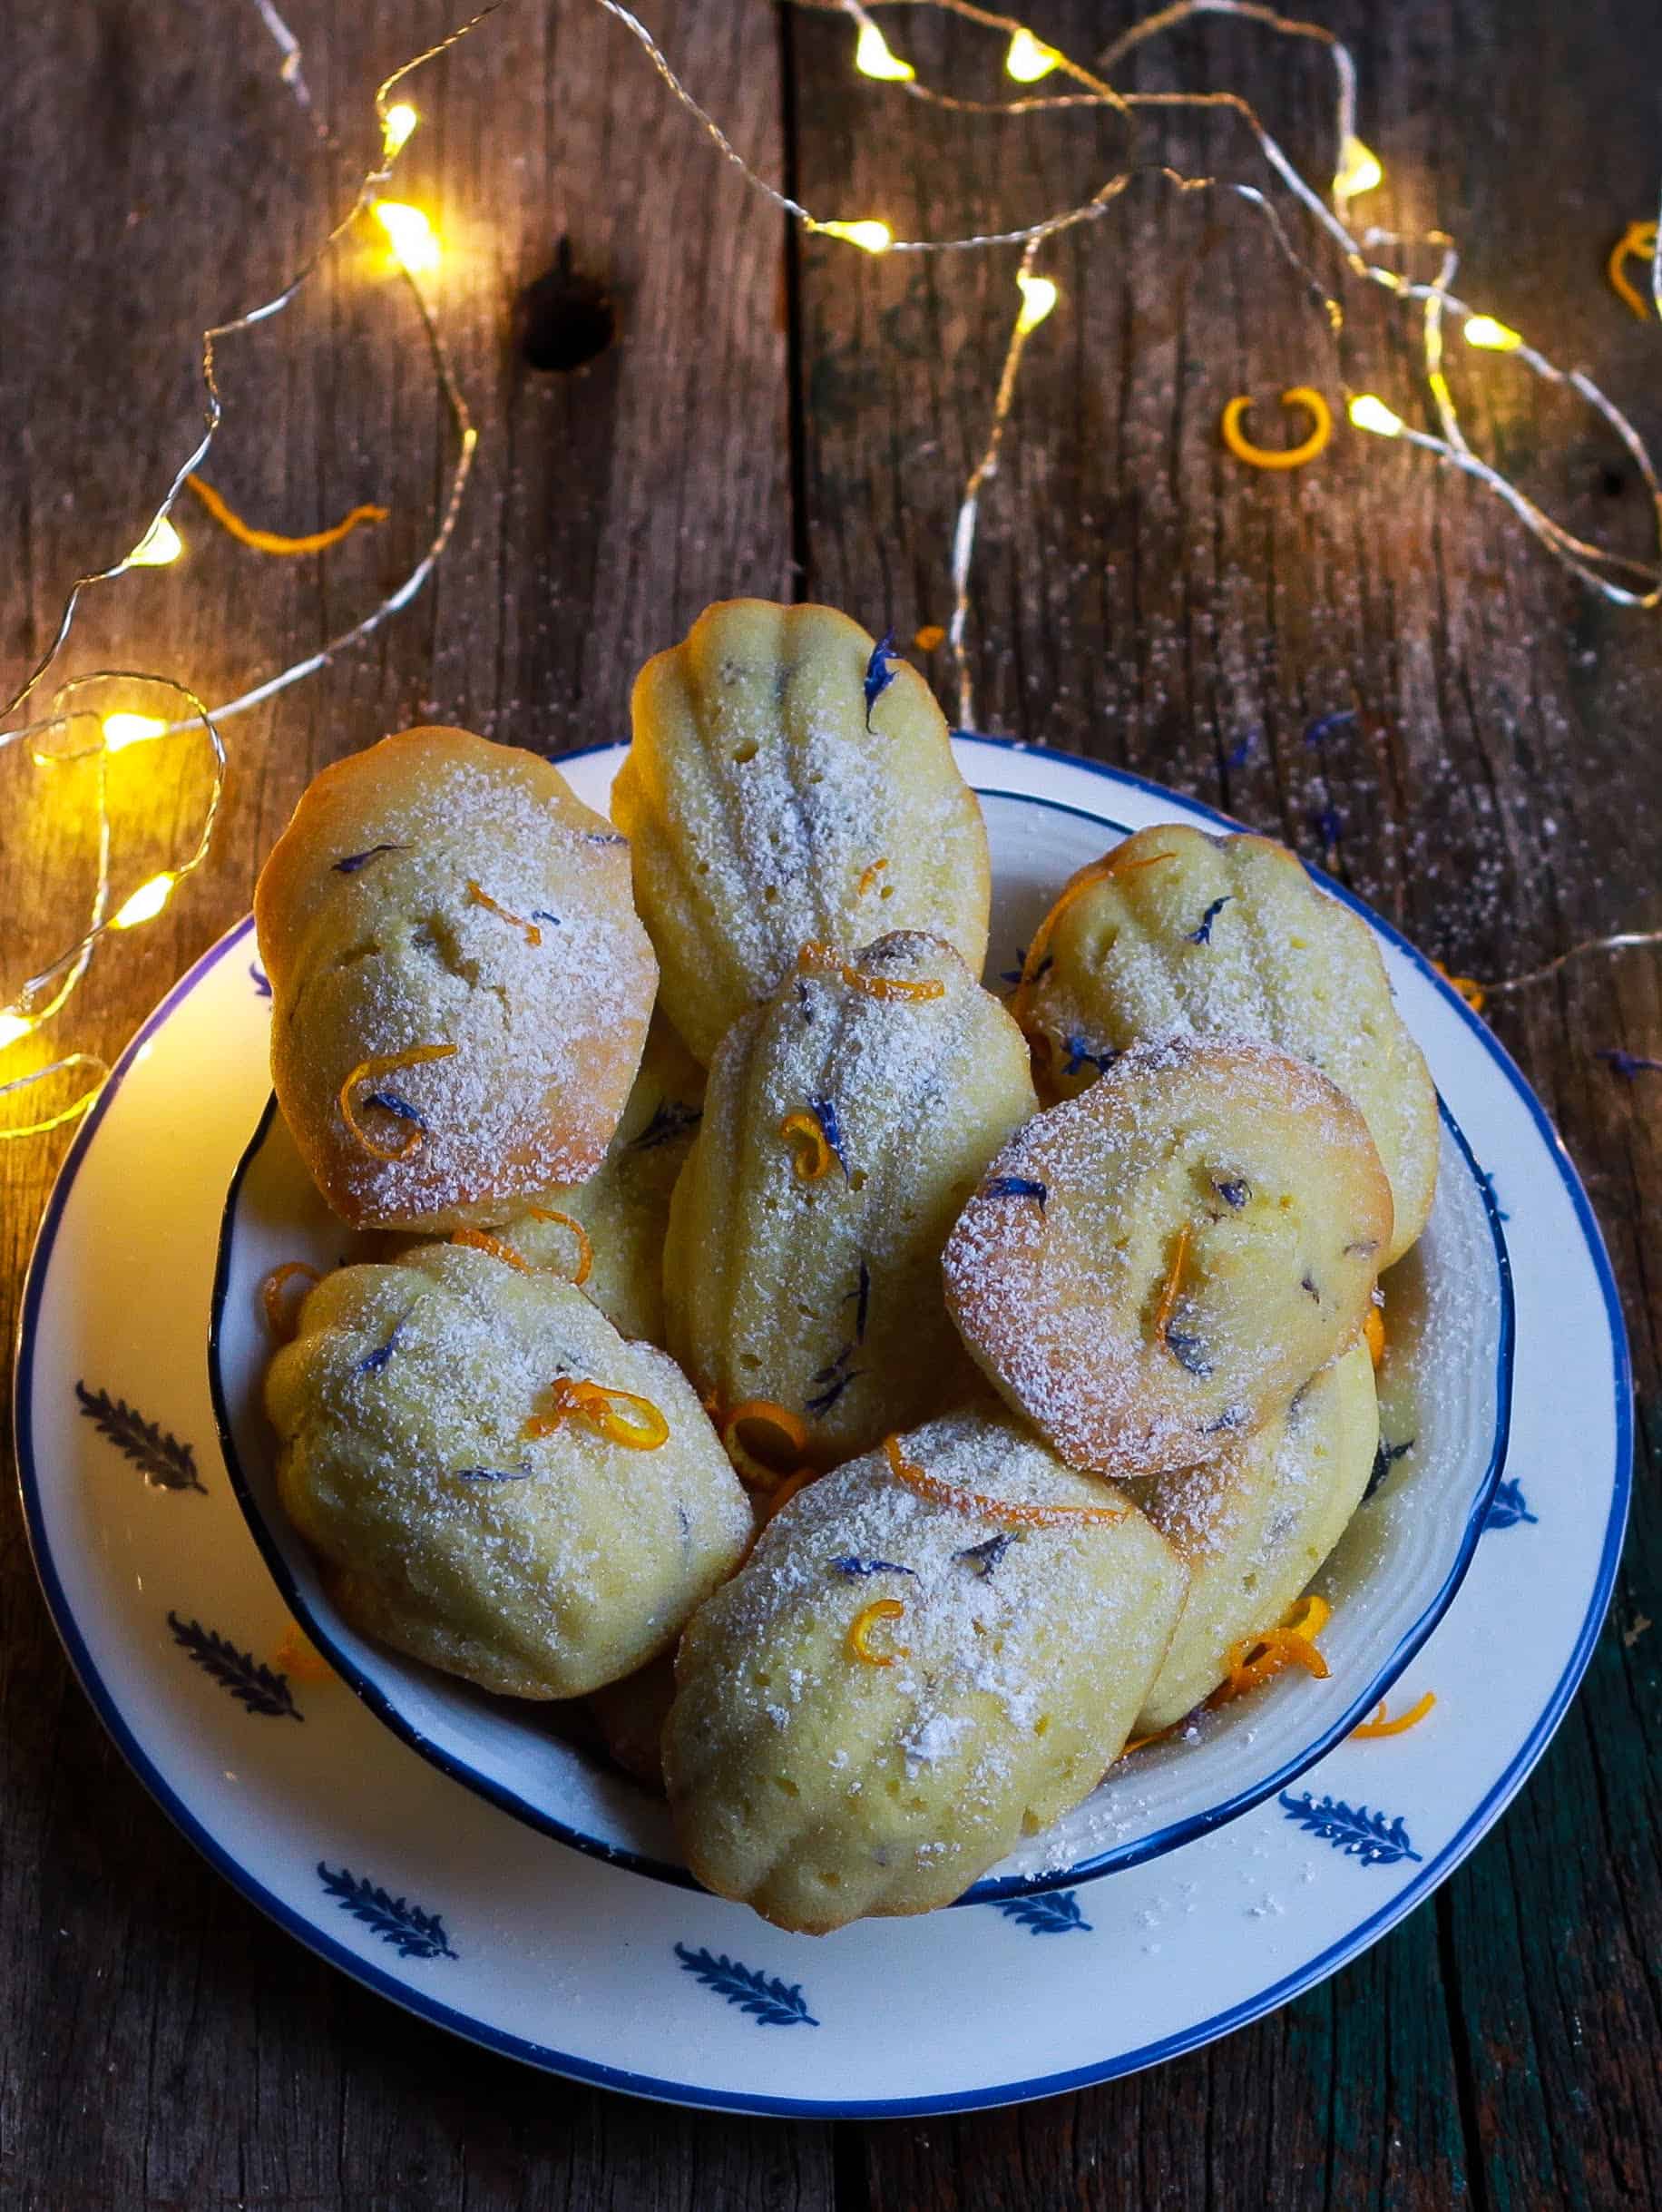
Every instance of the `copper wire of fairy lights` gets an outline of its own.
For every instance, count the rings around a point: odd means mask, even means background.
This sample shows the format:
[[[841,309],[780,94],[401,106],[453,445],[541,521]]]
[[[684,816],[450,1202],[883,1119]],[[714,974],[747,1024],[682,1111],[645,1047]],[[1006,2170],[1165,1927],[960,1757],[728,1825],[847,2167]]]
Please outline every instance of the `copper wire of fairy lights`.
[[[1482,484],[1572,575],[1612,604],[1649,611],[1662,604],[1662,484],[1646,445],[1628,417],[1579,367],[1561,368],[1497,318],[1473,309],[1452,291],[1459,255],[1448,235],[1353,229],[1350,204],[1383,181],[1381,161],[1356,136],[1356,74],[1352,54],[1330,30],[1248,0],[1176,0],[1132,24],[1088,65],[1043,41],[1019,18],[963,0],[796,0],[791,5],[848,17],[859,73],[912,100],[956,113],[1022,116],[1098,107],[1112,113],[1128,131],[1127,159],[1087,198],[1017,228],[933,239],[897,238],[880,218],[821,216],[755,170],[682,82],[654,34],[621,0],[594,0],[640,47],[663,87],[749,188],[803,230],[874,255],[1017,251],[1014,309],[984,440],[963,485],[948,555],[953,612],[946,633],[956,676],[958,724],[973,726],[974,698],[970,662],[973,564],[981,497],[1001,465],[1027,343],[1059,304],[1058,285],[1036,266],[1043,249],[1061,235],[1103,218],[1133,182],[1150,178],[1178,192],[1224,194],[1253,210],[1302,286],[1330,349],[1351,426],[1429,454]],[[0,1052],[61,1010],[105,932],[151,920],[207,856],[223,786],[226,756],[218,726],[316,673],[396,615],[420,592],[450,542],[479,439],[422,277],[436,253],[425,216],[381,198],[416,118],[407,104],[388,105],[394,88],[470,33],[503,3],[494,1],[387,76],[374,94],[381,152],[345,213],[279,293],[201,334],[202,431],[130,553],[73,582],[51,642],[0,711],[5,721],[27,704],[63,652],[83,592],[179,550],[170,514],[183,487],[206,458],[225,414],[215,375],[216,345],[282,313],[360,218],[379,216],[416,307],[456,451],[424,553],[398,587],[322,647],[214,708],[169,679],[97,670],[60,687],[45,717],[0,731],[0,749],[24,742],[43,768],[91,759],[97,789],[95,884],[81,934],[0,1007]],[[1657,557],[1638,562],[1578,536],[1471,446],[1448,381],[1445,360],[1451,317],[1471,349],[1508,356],[1540,381],[1566,388],[1589,406],[1620,441],[1646,484],[1657,533]],[[1245,98],[1231,91],[1121,92],[1110,74],[1143,44],[1199,16],[1233,17],[1276,37],[1325,47],[1333,69],[1334,177],[1324,191],[1302,174]],[[122,741],[204,732],[213,766],[210,795],[192,852],[110,910],[110,840],[105,756]],[[1007,41],[1004,73],[1024,87],[1055,76],[1067,90],[966,101],[929,85],[883,35],[873,8],[928,8]],[[1376,286],[1417,318],[1419,356],[1438,428],[1419,429],[1346,377],[1345,282]],[[1181,171],[1145,152],[1144,135],[1165,112],[1209,110],[1234,118],[1268,171],[1263,184]],[[171,719],[106,715],[90,743],[55,750],[54,740],[91,714],[74,704],[89,686],[121,681],[166,689],[183,709]],[[332,137],[306,84],[301,47],[271,0],[251,2],[280,56],[279,75],[319,140]],[[86,1091],[50,1116],[0,1136],[28,1135],[68,1119],[89,1104],[105,1071],[94,1056],[73,1052],[0,1086],[0,1100],[56,1074],[89,1072]],[[1625,932],[1578,945],[1538,970],[1486,985],[1502,992],[1542,980],[1584,953],[1662,943],[1662,932]],[[1334,251],[1341,274],[1332,286],[1294,242],[1282,205],[1300,209]],[[1662,320],[1662,223],[1630,225],[1622,253],[1649,249],[1649,297]],[[1411,279],[1375,257],[1383,249],[1435,250],[1436,275]]]

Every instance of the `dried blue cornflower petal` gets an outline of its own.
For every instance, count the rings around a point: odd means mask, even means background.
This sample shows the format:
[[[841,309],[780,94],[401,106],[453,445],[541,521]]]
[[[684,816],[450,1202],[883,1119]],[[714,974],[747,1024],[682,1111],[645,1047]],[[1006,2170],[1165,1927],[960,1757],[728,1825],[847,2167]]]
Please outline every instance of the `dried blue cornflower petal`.
[[[954,1555],[955,1559],[969,1565],[977,1575],[984,1579],[992,1573],[1012,1544],[1019,1540],[1015,1535],[1008,1532],[1002,1532],[991,1538],[959,1551]]]
[[[861,1578],[882,1572],[891,1572],[916,1577],[916,1570],[900,1563],[878,1559],[865,1559],[853,1555],[844,1555],[831,1560],[829,1563],[833,1570],[850,1579]]]
[[[1245,766],[1256,747],[1260,733],[1255,729],[1247,732],[1231,748],[1226,757],[1226,765],[1232,769],[1237,769]]]
[[[1343,827],[1343,819],[1336,807],[1330,804],[1318,810],[1312,810],[1308,817],[1309,827],[1326,847],[1335,846],[1339,841]]]
[[[1300,1287],[1319,1306],[1321,1302],[1321,1294],[1310,1272],[1306,1270],[1301,1279]]]
[[[1616,1074],[1629,1082],[1644,1072],[1662,1072],[1662,1060],[1631,1053],[1620,1048],[1604,1048],[1598,1051],[1595,1056],[1608,1062]]]
[[[515,1469],[508,1470],[477,1467],[455,1469],[451,1472],[456,1480],[483,1482],[511,1482],[530,1478],[534,1471],[530,1465],[523,1465]]]
[[[1222,895],[1207,906],[1199,924],[1195,930],[1186,934],[1188,941],[1198,945],[1210,944],[1213,923],[1225,905],[1231,902],[1232,895]]]
[[[396,1093],[377,1090],[365,1094],[360,1105],[376,1107],[396,1118],[407,1121],[425,1131],[427,1127],[424,1116],[411,1103]]]
[[[856,1313],[855,1343],[864,1342],[868,1316],[871,1281],[869,1267],[863,1256],[858,1262],[858,1276],[855,1288],[846,1294],[841,1303],[846,1304],[851,1298],[856,1302]]]
[[[1233,1210],[1238,1210],[1246,1205],[1251,1195],[1249,1184],[1243,1178],[1213,1178],[1213,1186],[1217,1193]]]
[[[845,1345],[835,1359],[813,1375],[810,1381],[825,1385],[817,1394],[805,1401],[805,1411],[818,1415],[828,1412],[855,1380],[865,1372],[848,1366],[855,1346],[851,1342]]]
[[[843,1145],[843,1138],[835,1103],[830,1098],[808,1100],[809,1108],[818,1121],[827,1145],[842,1168],[846,1180],[849,1180],[849,1167]]]
[[[583,841],[600,847],[626,846],[630,839],[621,833],[612,830],[583,833]]]
[[[892,628],[885,631],[870,656],[864,680],[864,691],[866,729],[871,731],[871,714],[878,700],[893,681],[899,663],[894,652],[894,631]]]
[[[361,852],[343,857],[332,864],[333,871],[346,875],[354,875],[371,860],[382,854],[408,849],[401,844],[383,842]]]
[[[1307,746],[1319,748],[1328,737],[1339,729],[1355,722],[1357,718],[1355,710],[1342,710],[1328,713],[1313,721],[1305,730],[1305,742]]]
[[[385,1343],[373,1350],[357,1363],[354,1372],[361,1375],[378,1372],[386,1365],[396,1346],[404,1324],[399,1322]]]
[[[1382,1437],[1376,1450],[1373,1469],[1364,1494],[1364,1502],[1374,1496],[1388,1474],[1392,1466],[1413,1448],[1416,1439],[1412,1437],[1398,1444],[1388,1443]]]
[[[1243,1405],[1236,1405],[1226,1408],[1224,1412],[1217,1419],[1203,1427],[1201,1434],[1207,1436],[1233,1432],[1245,1426],[1248,1418],[1248,1409]]]
[[[535,923],[545,924],[551,926],[560,926],[561,917],[548,910],[533,908],[529,918]]]
[[[1004,1175],[994,1178],[984,1186],[981,1195],[984,1198],[1031,1198],[1036,1201],[1041,1212],[1044,1213],[1048,1194],[1047,1187],[1042,1181],[1019,1175]]]
[[[1210,1363],[1205,1358],[1200,1338],[1172,1326],[1166,1330],[1166,1342],[1172,1355],[1188,1372],[1198,1377],[1209,1377],[1213,1371]]]
[[[1018,948],[1015,957],[1017,964],[1013,970],[1001,972],[999,980],[1018,985],[1025,975],[1028,954],[1027,948]],[[1047,953],[1035,969],[1031,981],[1038,982],[1053,966],[1053,955]]]
[[[1100,1073],[1105,1072],[1119,1055],[1117,1050],[1110,1048],[1101,1052],[1094,1052],[1081,1035],[1075,1034],[1064,1037],[1061,1047],[1069,1056],[1063,1071],[1064,1076],[1072,1076],[1087,1065],[1095,1067]]]
[[[646,1126],[626,1149],[632,1150],[651,1150],[674,1140],[701,1122],[701,1110],[677,1101],[666,1100],[660,1102]]]

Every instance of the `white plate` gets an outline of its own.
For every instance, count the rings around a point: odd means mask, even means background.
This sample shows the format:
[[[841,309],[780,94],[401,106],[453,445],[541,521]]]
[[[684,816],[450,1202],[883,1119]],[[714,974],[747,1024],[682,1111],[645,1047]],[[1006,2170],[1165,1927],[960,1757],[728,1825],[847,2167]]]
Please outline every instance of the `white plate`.
[[[731,2109],[845,2115],[960,2109],[1047,2093],[1153,2063],[1249,2021],[1334,1970],[1398,1920],[1469,1852],[1538,1758],[1584,1669],[1610,1593],[1625,1515],[1633,1425],[1625,1342],[1609,1270],[1585,1197],[1539,1105],[1489,1033],[1389,931],[1385,956],[1405,1013],[1500,1203],[1513,1269],[1517,1357],[1510,1450],[1459,1595],[1393,1689],[1393,1707],[1435,1688],[1435,1711],[1408,1736],[1337,1746],[1243,1816],[1105,1880],[812,1939],[782,1934],[741,1908],[574,1851],[499,1809],[401,1743],[340,1681],[279,1678],[288,1613],[240,1511],[217,1446],[203,1350],[221,1199],[266,1095],[266,1002],[246,923],[202,959],[141,1031],[73,1147],[44,1222],[24,1301],[15,1402],[24,1509],[47,1600],[87,1692],[147,1786],[228,1877],[317,1951],[423,2015],[539,2065],[643,2093]],[[1058,756],[965,739],[960,759],[975,785],[1075,811],[1092,851],[1105,825],[1218,817],[1133,778]],[[589,797],[604,790],[617,755],[562,763]]]
[[[961,1904],[1040,1893],[1162,1855],[1284,1788],[1373,1710],[1442,1616],[1474,1551],[1503,1463],[1511,1385],[1512,1317],[1509,1267],[1496,1206],[1445,1108],[1442,1165],[1432,1218],[1415,1252],[1388,1277],[1389,1360],[1381,1420],[1395,1455],[1320,1581],[1334,1610],[1323,1643],[1333,1670],[1324,1682],[1290,1673],[1253,1698],[1203,1718],[1199,1741],[1173,1741],[1116,1767],[1090,1797],[974,1885]],[[376,1239],[347,1232],[317,1191],[283,1121],[269,1105],[231,1185],[221,1236],[210,1322],[210,1381],[228,1472],[280,1590],[298,1618],[357,1693],[408,1742],[448,1772],[546,1833],[643,1874],[690,1886],[662,1801],[554,1733],[544,1708],[492,1697],[360,1637],[329,1601],[313,1561],[277,1503],[275,1439],[262,1414],[262,1381],[273,1347],[260,1289],[274,1268],[298,1260],[325,1272],[347,1259],[381,1256]],[[1039,795],[984,795],[994,887],[989,976],[998,988],[1069,875],[1098,856],[1120,827]],[[609,755],[583,762],[599,802],[616,759]],[[1418,982],[1405,961],[1400,986],[1412,1000]]]

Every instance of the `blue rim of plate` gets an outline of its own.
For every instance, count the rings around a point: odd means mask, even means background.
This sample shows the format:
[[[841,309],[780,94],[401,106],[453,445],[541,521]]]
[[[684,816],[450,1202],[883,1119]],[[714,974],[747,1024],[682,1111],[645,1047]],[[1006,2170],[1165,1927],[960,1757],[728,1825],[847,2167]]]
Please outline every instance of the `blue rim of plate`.
[[[844,2101],[769,2097],[690,2085],[614,2067],[497,2029],[404,1982],[291,1907],[226,1849],[167,1783],[106,1689],[92,1660],[52,1559],[41,1509],[41,1480],[34,1448],[31,1374],[49,1262],[74,1179],[120,1083],[142,1048],[208,972],[248,936],[249,917],[201,955],[134,1034],[68,1150],[35,1238],[19,1317],[13,1423],[25,1529],[49,1611],[81,1686],[129,1765],[167,1815],[216,1870],[286,1933],[345,1973],[416,2016],[504,2056],[592,2085],[699,2109],[782,2117],[868,2119],[924,2116],[999,2107],[1092,2086],[1175,2058],[1252,2022],[1338,1971],[1423,1901],[1471,1851],[1532,1769],[1559,1726],[1589,1663],[1609,1604],[1628,1514],[1634,1442],[1633,1380],[1624,1316],[1602,1234],[1574,1165],[1533,1090],[1501,1043],[1407,939],[1318,868],[1313,878],[1374,925],[1444,996],[1478,1038],[1530,1117],[1568,1193],[1600,1288],[1610,1340],[1617,1445],[1609,1510],[1592,1597],[1559,1679],[1519,1752],[1448,1843],[1395,1895],[1326,1950],[1251,1997],[1164,2039],[1082,2067],[978,2090],[925,2097]],[[987,751],[1034,754],[1166,799],[1174,797],[1227,829],[1243,827],[1221,810],[1132,773],[1054,749],[955,732]],[[568,759],[612,749],[609,742],[562,756]]]
[[[983,1879],[952,1902],[948,1909],[988,1904],[1082,1884],[1160,1856],[1227,1823],[1288,1786],[1344,1738],[1386,1695],[1442,1620],[1469,1569],[1505,1463],[1510,1438],[1516,1310],[1510,1265],[1497,1204],[1462,1129],[1440,1095],[1439,1111],[1480,1195],[1492,1240],[1499,1284],[1500,1320],[1496,1350],[1495,1414],[1490,1453],[1452,1564],[1442,1582],[1341,1716],[1268,1773],[1213,1804],[1058,1870]],[[269,1097],[230,1181],[220,1221],[208,1327],[209,1384],[220,1445],[233,1493],[283,1601],[356,1696],[392,1732],[449,1777],[537,1831],[591,1857],[648,1879],[701,1893],[704,1886],[684,1867],[579,1829],[426,1735],[350,1654],[299,1585],[247,1478],[233,1430],[222,1376],[222,1332],[241,1189],[271,1130],[278,1107]],[[1130,827],[1083,808],[1030,794],[978,789],[977,796],[1067,813],[1122,836]]]

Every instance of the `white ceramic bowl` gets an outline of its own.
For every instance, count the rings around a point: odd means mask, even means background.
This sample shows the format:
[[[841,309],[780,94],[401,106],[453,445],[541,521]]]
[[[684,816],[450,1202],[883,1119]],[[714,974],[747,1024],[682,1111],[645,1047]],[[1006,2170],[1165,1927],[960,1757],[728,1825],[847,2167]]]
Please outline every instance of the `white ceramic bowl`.
[[[1072,1884],[1165,1852],[1281,1790],[1367,1715],[1434,1627],[1463,1577],[1503,1466],[1510,1395],[1512,1310],[1510,1269],[1492,1194],[1446,1109],[1439,1193],[1424,1238],[1390,1275],[1391,1353],[1382,1400],[1383,1434],[1397,1453],[1318,1581],[1334,1609],[1322,1642],[1332,1671],[1320,1682],[1294,1670],[1203,1721],[1198,1741],[1174,1737],[1113,1769],[1091,1797],[967,1892],[965,1903]],[[330,1606],[309,1555],[276,1505],[273,1440],[260,1408],[260,1381],[270,1349],[259,1288],[272,1267],[296,1258],[327,1269],[354,1258],[362,1246],[317,1196],[273,1103],[262,1118],[230,1189],[221,1229],[210,1326],[210,1378],[229,1472],[257,1541],[292,1611],[357,1694],[396,1733],[442,1769],[533,1825],[582,1849],[659,1880],[696,1887],[679,1855],[664,1806],[556,1731],[545,1708],[495,1698],[383,1649],[357,1634]],[[989,981],[995,989],[1067,876],[1144,822],[1178,817],[1214,827],[1221,817],[1177,796],[1105,778],[1101,812],[997,788],[1002,747],[961,738],[961,764],[982,792],[993,856],[994,895]],[[582,798],[603,807],[622,749],[611,748],[560,764]],[[1372,917],[1395,983],[1435,992],[1401,941]]]

